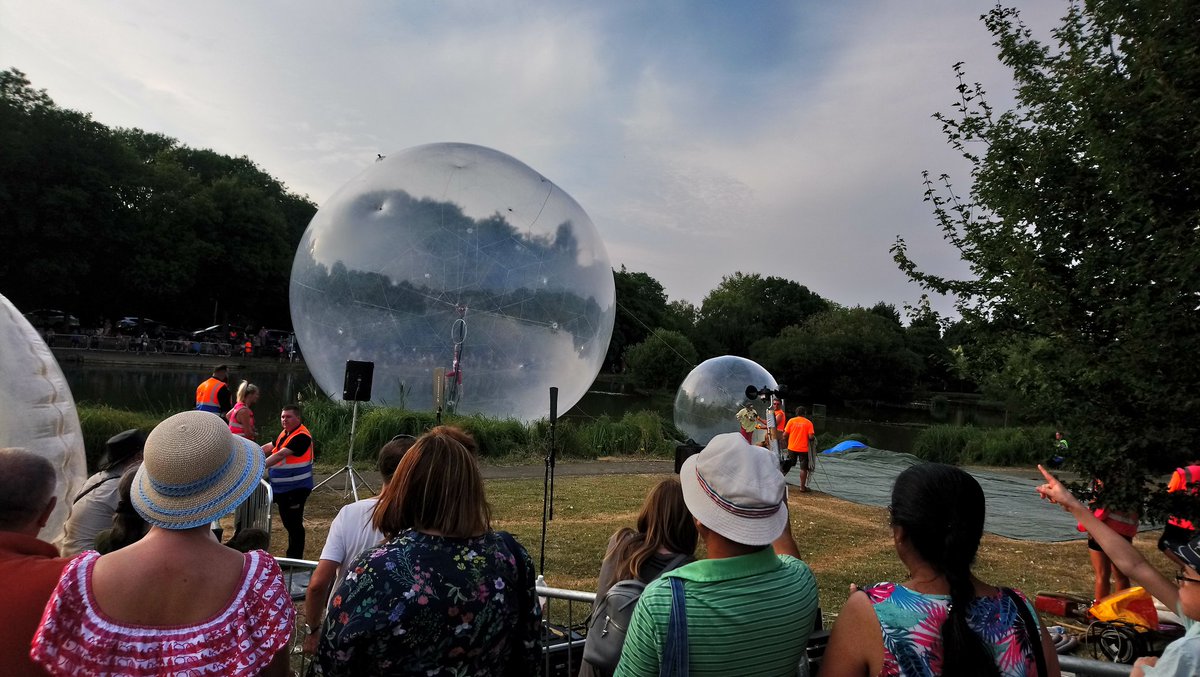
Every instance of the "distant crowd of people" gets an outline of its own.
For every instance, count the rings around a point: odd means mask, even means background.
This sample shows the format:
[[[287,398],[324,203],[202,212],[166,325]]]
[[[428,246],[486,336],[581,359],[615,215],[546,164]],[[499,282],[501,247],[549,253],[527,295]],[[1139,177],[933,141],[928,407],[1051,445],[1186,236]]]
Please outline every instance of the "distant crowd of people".
[[[297,406],[282,409],[280,434],[260,447],[253,411],[258,389],[244,381],[232,397],[224,368],[197,388],[197,409],[166,418],[147,435],[130,430],[109,439],[98,470],[75,496],[64,534],[54,545],[36,538],[56,505],[55,471],[48,461],[20,449],[0,449],[0,662],[6,675],[159,674],[286,675],[297,615],[280,567],[262,548],[266,535],[244,524],[227,545],[214,535],[213,522],[236,512],[268,477],[288,536],[288,557],[304,556],[304,504],[312,490],[315,443]],[[399,434],[379,450],[377,464],[384,481],[380,495],[344,506],[331,525],[304,599],[303,649],[325,675],[541,675],[542,610],[532,558],[511,534],[494,529],[473,438],[459,428],[440,426],[416,438]],[[602,563],[581,674],[586,677],[676,675],[796,675],[819,617],[817,580],[796,544],[780,456],[733,433],[717,435],[673,477],[651,489],[633,525],[611,535]],[[905,469],[894,482],[888,512],[896,556],[908,574],[900,580],[852,588],[831,632],[820,670],[821,677],[904,675],[1054,676],[1061,673],[1054,647],[1028,598],[1015,589],[981,580],[973,572],[986,514],[984,493],[974,477],[953,466],[925,462]],[[1200,539],[1190,524],[1179,524],[1162,546],[1181,568],[1174,584],[1157,572],[1120,533],[1046,472],[1037,493],[1073,514],[1115,568],[1138,581],[1186,620],[1188,631],[1157,659],[1139,659],[1134,675],[1200,675]],[[799,410],[793,419],[771,421],[792,455],[813,453],[812,425]]]

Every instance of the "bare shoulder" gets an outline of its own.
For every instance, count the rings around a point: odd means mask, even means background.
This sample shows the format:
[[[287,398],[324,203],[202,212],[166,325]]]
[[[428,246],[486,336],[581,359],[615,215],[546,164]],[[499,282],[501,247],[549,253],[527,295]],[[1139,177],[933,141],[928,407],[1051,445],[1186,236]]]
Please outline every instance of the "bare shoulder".
[[[865,592],[855,591],[847,600],[834,624],[821,668],[821,677],[859,677],[877,673],[882,663],[882,633],[871,602]]]

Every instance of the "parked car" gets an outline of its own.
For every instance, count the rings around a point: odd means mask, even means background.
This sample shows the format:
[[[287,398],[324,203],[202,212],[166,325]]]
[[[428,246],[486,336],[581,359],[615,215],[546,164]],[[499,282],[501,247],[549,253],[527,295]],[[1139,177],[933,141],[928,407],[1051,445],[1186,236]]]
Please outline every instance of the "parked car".
[[[144,333],[153,338],[157,338],[161,329],[165,335],[167,331],[165,323],[147,318],[132,316],[127,316],[119,319],[115,326],[115,332],[122,335],[133,336],[137,337]]]
[[[55,309],[37,309],[23,314],[34,328],[43,329],[50,329],[60,333],[75,333],[81,328],[78,318],[64,311]]]

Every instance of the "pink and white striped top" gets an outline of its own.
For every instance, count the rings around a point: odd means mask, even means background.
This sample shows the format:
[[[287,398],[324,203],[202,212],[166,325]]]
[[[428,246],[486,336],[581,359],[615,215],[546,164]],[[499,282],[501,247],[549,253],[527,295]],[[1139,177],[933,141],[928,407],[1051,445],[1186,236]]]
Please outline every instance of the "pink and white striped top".
[[[123,676],[204,675],[252,676],[261,672],[290,640],[296,615],[278,563],[268,554],[257,550],[246,554],[241,586],[225,608],[207,621],[191,626],[152,627],[118,622],[109,618],[97,607],[92,590],[92,572],[99,553],[88,551],[69,562],[49,602],[33,641],[31,658],[53,675],[119,675]]]

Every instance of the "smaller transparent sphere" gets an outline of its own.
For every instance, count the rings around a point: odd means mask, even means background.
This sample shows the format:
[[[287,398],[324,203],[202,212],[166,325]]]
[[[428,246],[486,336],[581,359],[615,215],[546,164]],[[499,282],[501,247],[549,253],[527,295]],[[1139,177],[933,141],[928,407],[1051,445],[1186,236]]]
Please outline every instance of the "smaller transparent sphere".
[[[49,460],[55,469],[57,503],[47,523],[37,536],[48,543],[58,538],[70,510],[71,500],[81,489],[86,478],[86,460],[80,424],[70,389],[52,353],[35,329],[5,297],[0,294],[0,384],[0,448],[19,447]]]
[[[717,434],[736,432],[741,428],[736,416],[747,400],[745,393],[747,387],[778,389],[778,383],[766,369],[750,359],[727,355],[708,359],[693,369],[684,380],[677,392],[674,403],[674,421],[676,426],[699,444],[705,445]],[[760,416],[765,414],[766,402],[759,401],[754,404]]]

